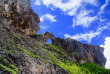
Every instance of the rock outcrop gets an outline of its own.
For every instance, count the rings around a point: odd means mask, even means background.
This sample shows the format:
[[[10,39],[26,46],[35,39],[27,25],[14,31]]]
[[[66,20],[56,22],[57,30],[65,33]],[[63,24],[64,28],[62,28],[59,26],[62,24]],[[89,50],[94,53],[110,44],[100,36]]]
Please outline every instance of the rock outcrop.
[[[56,46],[58,46],[58,45],[62,47],[68,54],[72,54],[74,54],[69,57],[72,58],[70,59],[77,63],[81,63],[79,64],[83,63],[86,63],[93,62],[98,64],[104,67],[105,67],[106,59],[104,56],[103,51],[104,53],[104,48],[100,47],[96,45],[94,45],[84,44],[76,40],[67,38],[68,39],[62,39],[58,37],[59,38],[55,38],[53,34],[49,32],[44,32],[46,33],[39,35],[37,35],[33,36],[37,39],[36,40],[42,43],[46,43],[48,39],[51,39],[52,40],[52,44]],[[73,53],[78,53],[76,54]]]
[[[78,41],[71,39],[67,39],[55,38],[53,34],[49,32],[45,32],[44,34],[36,34],[40,29],[39,22],[40,24],[40,20],[37,14],[36,15],[30,6],[31,6],[30,0],[0,0],[0,74],[78,74],[76,73],[82,74],[86,74],[89,70],[84,67],[85,71],[81,71],[83,70],[83,67],[79,64],[93,62],[104,67],[106,62],[106,59],[103,54],[104,49],[98,46],[86,44],[84,44]],[[52,40],[52,44],[46,44],[46,43],[48,39],[50,39]],[[103,70],[109,72],[110,74],[110,71],[106,70],[105,69],[101,67],[102,71],[97,72],[97,74],[103,71]],[[94,74],[94,72],[91,73]]]
[[[57,38],[53,40],[52,43],[54,45],[58,45],[62,47],[66,52],[70,54],[74,53],[78,53],[73,55],[72,54],[71,59],[72,59],[77,63],[86,63],[93,62],[98,64],[104,67],[106,62],[106,58],[104,56],[103,51],[104,53],[104,48],[100,47],[96,45],[94,45],[84,44],[76,40],[71,39],[67,38],[69,39],[66,39]]]
[[[55,38],[53,34],[49,32],[45,32],[44,34],[37,34],[33,36],[31,37],[33,37],[39,42],[43,43],[47,43],[48,39],[55,40]]]
[[[16,28],[20,30],[28,35],[35,35],[40,29],[40,25],[39,27],[40,20],[37,14],[36,15],[32,9],[30,4],[31,4],[30,0],[0,0],[0,19],[6,20],[4,21],[8,24],[6,25],[8,29],[10,27],[11,30],[15,29],[11,27],[8,25],[12,25]]]

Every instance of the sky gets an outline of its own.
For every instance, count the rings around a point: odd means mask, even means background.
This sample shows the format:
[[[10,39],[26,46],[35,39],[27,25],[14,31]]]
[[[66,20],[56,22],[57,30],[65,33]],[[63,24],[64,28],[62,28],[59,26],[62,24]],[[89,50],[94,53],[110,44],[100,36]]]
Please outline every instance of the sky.
[[[56,36],[54,37],[67,38],[75,39],[84,43],[90,44],[93,45],[98,45],[105,48],[104,53],[104,54],[107,59],[106,68],[110,68],[110,34],[110,0],[31,0],[31,7],[33,8],[34,12],[38,14],[40,18],[41,22],[40,23],[40,29],[39,33],[43,33],[47,31],[48,31],[54,34]]]

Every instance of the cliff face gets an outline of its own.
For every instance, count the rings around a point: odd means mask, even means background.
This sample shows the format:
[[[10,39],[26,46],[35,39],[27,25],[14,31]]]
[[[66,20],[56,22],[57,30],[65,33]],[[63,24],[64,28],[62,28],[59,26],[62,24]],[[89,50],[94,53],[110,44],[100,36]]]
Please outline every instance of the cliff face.
[[[85,67],[80,66],[80,64],[86,63],[93,62],[104,67],[106,62],[106,59],[103,54],[104,49],[98,46],[92,45],[84,44],[78,41],[71,39],[67,39],[55,38],[53,34],[48,32],[47,32],[43,34],[36,34],[40,29],[39,22],[40,24],[40,20],[37,14],[35,14],[30,6],[30,0],[0,0],[0,74],[44,74],[77,74],[75,73],[83,74],[88,73],[90,72],[88,67],[86,71]],[[107,71],[103,68],[101,67],[98,73],[104,72],[105,73],[107,72],[108,74],[108,69]],[[48,39],[52,39],[52,44],[46,44],[46,43]],[[95,66],[95,68],[99,67],[100,66]],[[90,73],[92,73],[94,74],[94,71]]]
[[[104,48],[100,47],[96,45],[91,45],[82,43],[76,40],[71,39],[67,38],[69,39],[62,39],[58,37],[59,38],[55,38],[53,34],[48,32],[46,32],[42,35],[36,35],[36,40],[40,41],[38,42],[46,43],[48,39],[51,39],[52,40],[52,44],[56,46],[61,46],[66,52],[66,53],[70,54],[74,54],[69,57],[70,59],[71,57],[71,61],[72,60],[76,63],[81,63],[79,64],[83,63],[86,63],[93,62],[98,64],[104,67],[105,67],[106,59],[103,53],[104,52]]]
[[[28,35],[33,35],[37,33],[40,29],[39,22],[40,24],[40,20],[37,14],[35,14],[30,6],[31,2],[30,4],[30,0],[0,0],[0,20],[2,19],[3,22],[4,20],[6,25],[7,23],[6,27],[11,29],[11,30],[15,29],[9,26],[11,25],[15,26],[15,27]]]
[[[84,44],[78,41],[71,39],[67,39],[55,38],[57,39],[53,40],[52,44],[61,46],[66,52],[67,50],[67,53],[71,54],[75,52],[78,54],[76,54],[71,56],[71,60],[72,58],[75,62],[80,63],[86,63],[93,62],[98,64],[104,67],[106,62],[106,59],[103,54],[104,50],[104,48],[94,45]]]

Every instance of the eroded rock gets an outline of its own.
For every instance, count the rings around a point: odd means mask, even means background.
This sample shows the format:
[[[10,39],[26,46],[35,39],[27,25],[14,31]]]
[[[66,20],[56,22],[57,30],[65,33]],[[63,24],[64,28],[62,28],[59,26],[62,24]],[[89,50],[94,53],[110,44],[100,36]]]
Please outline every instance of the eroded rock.
[[[40,25],[39,27],[40,20],[37,14],[35,14],[31,7],[31,5],[30,0],[0,0],[0,16],[2,19],[6,19],[6,20],[9,25],[13,25],[15,27],[28,35],[35,35],[40,29]]]
[[[54,40],[55,38],[53,34],[49,32],[45,32],[44,34],[38,34],[34,36],[33,37],[38,41],[42,43],[47,43],[48,38],[49,39]]]
[[[66,52],[70,54],[75,53],[76,53],[78,54],[73,54],[75,55],[71,56],[71,59],[75,61],[77,63],[86,63],[93,62],[98,64],[104,67],[106,62],[106,59],[103,53],[104,50],[105,49],[96,45],[94,45],[84,44],[78,41],[72,39],[68,39],[54,38],[56,39],[52,41],[52,44],[61,46]]]

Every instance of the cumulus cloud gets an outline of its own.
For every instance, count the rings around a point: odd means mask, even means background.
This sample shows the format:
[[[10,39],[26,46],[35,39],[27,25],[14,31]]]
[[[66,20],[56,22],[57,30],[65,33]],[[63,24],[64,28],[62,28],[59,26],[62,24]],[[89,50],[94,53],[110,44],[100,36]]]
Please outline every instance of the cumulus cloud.
[[[105,67],[106,68],[110,69],[110,37],[106,37],[105,40],[104,44],[105,43],[104,45],[101,45],[101,47],[104,47],[104,54],[107,60]]]
[[[53,10],[53,9],[58,8],[65,13],[70,16],[76,17],[75,16],[77,17],[75,18],[73,18],[73,26],[72,24],[73,27],[77,26],[81,25],[79,26],[88,27],[91,23],[91,22],[95,21],[97,18],[97,16],[89,16],[89,13],[87,12],[90,12],[90,10],[80,11],[80,12],[79,14],[79,9],[82,8],[83,8],[83,10],[87,8],[85,6],[88,4],[94,6],[98,6],[98,0],[68,0],[65,2],[62,0],[40,0],[40,2]],[[84,13],[86,13],[85,15],[81,15]]]
[[[56,21],[55,17],[57,17],[50,14],[45,14],[46,15],[42,15],[40,18],[41,22],[44,22],[42,21],[47,20],[52,22],[56,22]]]
[[[87,10],[83,10],[77,15],[76,16],[73,20],[73,26],[72,24],[73,27],[78,26],[88,27],[91,23],[97,19],[98,19],[97,16],[89,16],[90,13],[94,13],[93,12],[92,10],[86,11]]]
[[[90,33],[78,34],[71,36],[68,34],[63,35],[66,37],[64,38],[68,38],[75,39],[81,41],[88,41],[86,42],[91,43],[91,40],[95,37],[101,34],[101,32],[108,28],[110,25],[108,23],[108,25],[101,27],[98,28],[96,32],[92,31],[88,32]]]
[[[66,13],[70,15],[73,14],[74,13],[75,14],[77,9],[80,8],[81,5],[84,5],[84,2],[86,4],[90,4],[96,6],[97,6],[98,3],[97,0],[88,0],[90,1],[86,0],[68,0],[67,2],[63,2],[63,0],[40,0],[40,2],[41,2],[48,7],[58,8],[65,12],[68,12]],[[73,16],[74,15],[72,15],[72,16]]]
[[[35,3],[37,5],[41,5],[41,2],[38,0],[36,0]]]

